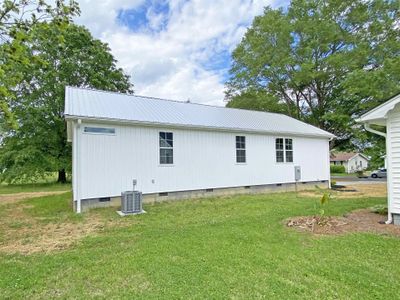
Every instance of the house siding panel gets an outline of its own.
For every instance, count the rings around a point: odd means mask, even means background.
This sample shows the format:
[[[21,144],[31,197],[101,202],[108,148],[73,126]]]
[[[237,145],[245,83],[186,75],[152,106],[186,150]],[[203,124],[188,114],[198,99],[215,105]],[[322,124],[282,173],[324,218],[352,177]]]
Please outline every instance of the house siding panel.
[[[302,166],[302,181],[306,182],[322,180],[329,180],[329,143],[327,138],[317,138],[293,137],[294,157],[294,163],[275,163],[275,136],[270,135],[213,131],[208,131],[132,126],[128,125],[90,124],[90,126],[112,127],[116,129],[115,135],[107,135],[83,133],[83,128],[89,124],[82,123],[76,131],[78,143],[76,162],[79,167],[79,199],[119,196],[122,190],[132,190],[132,179],[137,179],[138,184],[136,188],[146,194],[154,193],[193,190],[209,188],[218,188],[294,182],[294,166]],[[174,132],[174,162],[172,166],[159,164],[159,131]],[[246,135],[246,164],[241,164],[236,163],[235,135]]]
[[[400,129],[400,108],[396,107],[395,109],[388,114],[387,127],[387,144],[388,158],[390,167],[388,171],[388,180],[389,202],[389,213],[395,213],[400,214]]]

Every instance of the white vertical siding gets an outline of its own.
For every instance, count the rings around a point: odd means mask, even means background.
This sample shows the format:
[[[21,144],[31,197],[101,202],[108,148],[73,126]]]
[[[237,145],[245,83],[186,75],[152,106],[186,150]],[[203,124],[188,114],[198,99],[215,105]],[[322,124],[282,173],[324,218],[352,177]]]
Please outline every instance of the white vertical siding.
[[[190,130],[97,124],[102,127],[112,127],[116,129],[116,135],[91,134],[83,133],[84,124],[83,122],[78,133],[79,195],[80,199],[120,195],[121,191],[131,189],[132,179],[137,179],[138,183],[137,188],[145,193],[192,190],[201,189],[294,182],[294,166],[300,165],[302,169],[302,181],[329,180],[329,144],[327,138],[315,138],[293,137],[294,157],[294,163],[275,163],[275,137],[266,135],[209,131]],[[174,162],[172,166],[159,164],[159,131],[173,132],[174,152]],[[246,156],[247,160],[245,164],[236,164],[235,135],[246,135]]]
[[[388,170],[388,178],[389,204],[389,213],[400,213],[400,107],[396,107],[393,111],[388,114],[387,127],[387,156],[389,169]]]

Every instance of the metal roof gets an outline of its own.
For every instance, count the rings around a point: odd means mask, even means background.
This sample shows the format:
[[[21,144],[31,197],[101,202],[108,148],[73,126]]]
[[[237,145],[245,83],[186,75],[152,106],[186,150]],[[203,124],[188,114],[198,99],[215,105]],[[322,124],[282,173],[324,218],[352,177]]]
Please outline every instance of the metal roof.
[[[254,132],[262,132],[276,134],[298,135],[331,138],[335,135],[318,128],[282,114],[237,109],[160,99],[148,97],[74,87],[66,87],[65,110],[64,114],[66,119],[87,119],[153,125],[158,125],[195,128],[205,128],[219,130]]]

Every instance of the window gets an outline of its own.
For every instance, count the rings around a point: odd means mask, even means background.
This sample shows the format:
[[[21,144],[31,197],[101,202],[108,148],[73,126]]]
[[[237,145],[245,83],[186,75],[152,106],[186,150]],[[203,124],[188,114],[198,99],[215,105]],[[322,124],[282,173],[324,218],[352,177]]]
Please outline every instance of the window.
[[[293,162],[293,144],[292,139],[285,139],[285,146],[286,162]]]
[[[276,141],[276,162],[284,162],[284,145],[283,138],[277,138]]]
[[[103,134],[115,134],[115,128],[111,128],[95,127],[84,127],[84,133],[88,133]]]
[[[245,163],[246,161],[246,149],[245,140],[245,136],[236,136],[236,162],[239,163]]]
[[[293,140],[288,138],[276,138],[275,144],[276,148],[276,162],[293,162]]]
[[[159,135],[160,158],[160,164],[173,164],[173,133],[171,132],[160,132]]]

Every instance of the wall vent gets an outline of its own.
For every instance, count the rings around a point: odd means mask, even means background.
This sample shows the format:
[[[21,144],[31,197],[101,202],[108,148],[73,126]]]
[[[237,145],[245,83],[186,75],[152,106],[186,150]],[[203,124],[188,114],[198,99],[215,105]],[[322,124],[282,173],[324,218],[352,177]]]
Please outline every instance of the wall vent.
[[[204,190],[207,192],[213,192],[215,190],[213,188],[209,188],[209,189]]]
[[[168,196],[168,192],[162,192],[157,195],[161,196]]]
[[[103,198],[99,198],[98,201],[101,202],[107,202],[111,201],[110,197],[101,197]]]
[[[276,186],[283,186],[281,185],[283,184],[280,183],[276,184]]]
[[[252,187],[248,186],[244,186],[244,189],[250,189]]]

